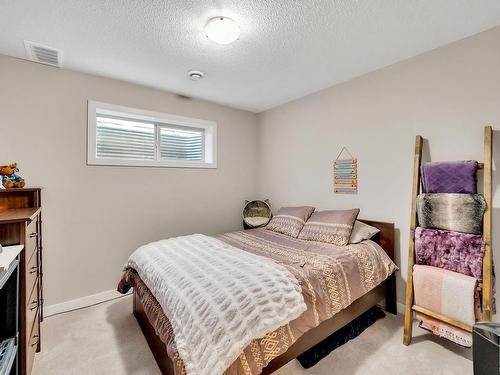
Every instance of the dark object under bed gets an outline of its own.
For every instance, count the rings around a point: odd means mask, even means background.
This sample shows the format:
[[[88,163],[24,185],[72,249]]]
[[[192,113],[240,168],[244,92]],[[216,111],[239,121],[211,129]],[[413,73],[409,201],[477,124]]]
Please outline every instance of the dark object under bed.
[[[315,365],[322,359],[329,355],[334,350],[360,335],[365,330],[379,319],[384,318],[386,315],[380,307],[375,306],[362,314],[351,322],[305,352],[297,357],[302,367],[307,368],[313,367]]]

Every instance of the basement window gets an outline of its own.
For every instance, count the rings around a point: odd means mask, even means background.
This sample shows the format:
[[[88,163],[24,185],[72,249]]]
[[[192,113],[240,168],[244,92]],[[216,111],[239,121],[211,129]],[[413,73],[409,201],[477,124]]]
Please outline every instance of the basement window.
[[[164,113],[160,113],[113,105],[99,102],[88,101],[88,130],[87,165],[135,166],[171,167],[192,168],[216,168],[216,122],[183,117]]]

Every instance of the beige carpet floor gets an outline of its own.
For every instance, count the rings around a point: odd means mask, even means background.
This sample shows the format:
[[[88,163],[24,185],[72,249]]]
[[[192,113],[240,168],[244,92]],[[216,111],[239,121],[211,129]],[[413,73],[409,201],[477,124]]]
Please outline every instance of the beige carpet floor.
[[[42,339],[43,351],[36,356],[33,375],[109,374],[160,374],[153,357],[131,312],[132,306],[131,297],[124,297],[116,300],[80,310],[47,318],[43,324]],[[428,334],[418,328],[414,329],[417,336],[409,347],[402,346],[402,317],[389,315],[385,318],[378,321],[358,337],[335,351],[311,369],[304,370],[297,361],[293,361],[275,373],[281,375],[347,375],[351,374],[390,375],[430,374],[435,375],[467,375],[472,374],[471,350],[462,348]]]

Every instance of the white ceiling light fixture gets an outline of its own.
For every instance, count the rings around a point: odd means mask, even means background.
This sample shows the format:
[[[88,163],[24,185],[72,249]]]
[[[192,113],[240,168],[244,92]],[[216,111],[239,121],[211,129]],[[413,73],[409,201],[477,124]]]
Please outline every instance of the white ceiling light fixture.
[[[220,16],[210,19],[205,26],[205,34],[208,38],[217,43],[225,45],[233,42],[238,39],[240,34],[240,30],[238,26],[235,21],[229,18]]]

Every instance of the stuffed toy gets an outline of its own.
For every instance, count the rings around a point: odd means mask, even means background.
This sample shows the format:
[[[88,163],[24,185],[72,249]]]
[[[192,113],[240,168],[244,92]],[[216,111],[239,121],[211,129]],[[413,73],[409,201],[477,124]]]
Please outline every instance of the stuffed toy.
[[[13,163],[5,166],[0,166],[0,178],[2,182],[3,187],[8,189],[11,188],[22,188],[25,186],[25,182],[23,178],[16,174],[19,170],[17,167],[17,163]]]

